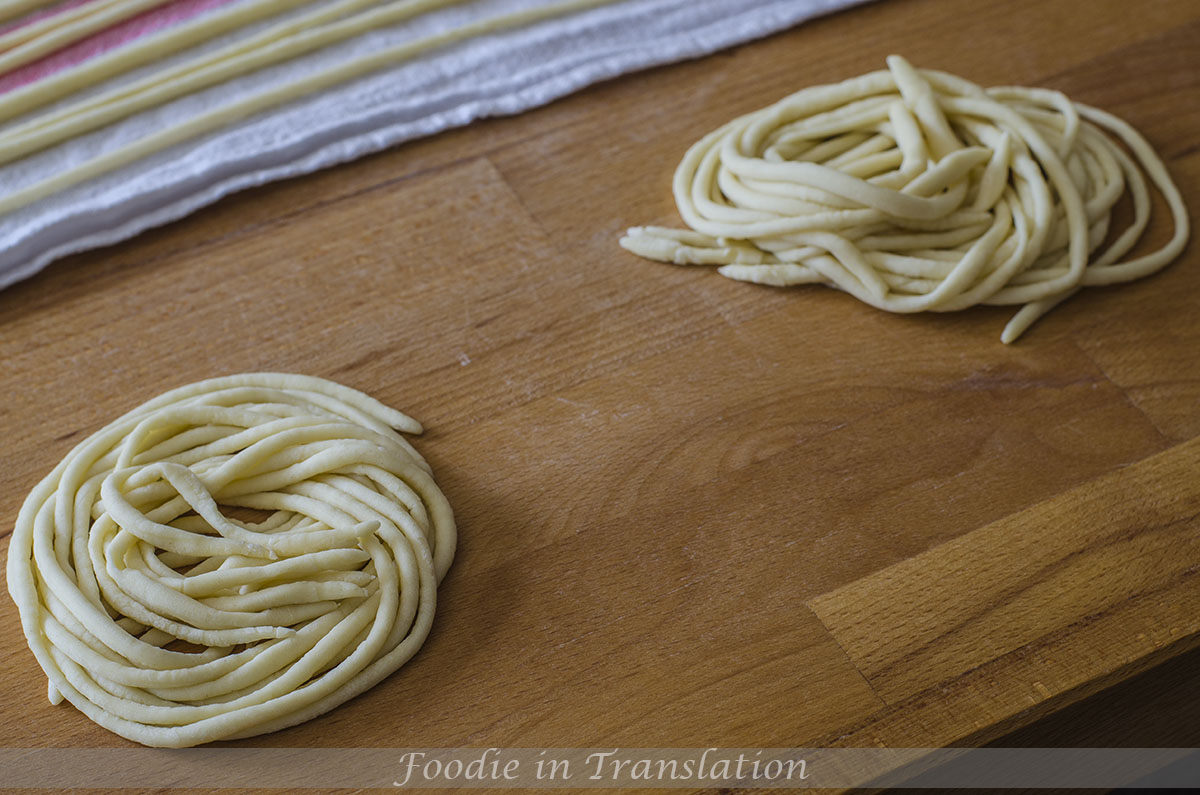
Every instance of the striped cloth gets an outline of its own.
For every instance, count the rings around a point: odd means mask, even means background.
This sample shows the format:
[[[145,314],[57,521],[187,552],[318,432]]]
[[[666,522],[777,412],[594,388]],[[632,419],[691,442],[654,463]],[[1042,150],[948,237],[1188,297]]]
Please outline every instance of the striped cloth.
[[[28,84],[165,28],[182,23],[212,9],[235,2],[237,0],[175,0],[157,8],[150,9],[125,20],[114,24],[79,41],[67,45],[31,62],[0,75],[0,94]],[[96,0],[71,0],[70,2],[55,4],[0,27],[0,36],[14,30],[28,28],[31,24],[61,15],[65,11],[84,5],[94,4]]]
[[[198,90],[0,164],[0,288],[30,276],[65,255],[117,242],[184,216],[238,190],[307,173],[486,116],[519,113],[601,80],[654,65],[695,57],[775,32],[863,0],[617,0],[464,40],[389,63],[383,68],[214,128],[29,202],[20,199],[25,191],[165,130],[368,57],[467,25],[554,5],[562,0],[464,0]],[[0,67],[0,158],[10,138],[40,115],[191,61],[285,21],[339,1],[281,3],[283,12],[109,79],[45,106],[12,114],[9,105],[29,93],[152,37],[259,0],[140,0],[142,10],[32,59],[23,55],[21,39],[70,15],[113,8],[134,9],[139,0],[74,0],[47,4],[23,17],[6,12],[31,3],[1,2]]]

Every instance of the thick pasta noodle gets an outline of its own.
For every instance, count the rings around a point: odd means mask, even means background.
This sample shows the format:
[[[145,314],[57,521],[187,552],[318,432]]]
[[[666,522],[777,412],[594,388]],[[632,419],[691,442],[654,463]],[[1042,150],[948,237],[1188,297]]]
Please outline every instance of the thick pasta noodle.
[[[655,227],[632,227],[620,244],[646,258],[679,264],[716,264],[721,274],[734,279],[779,286],[819,283],[838,288],[873,306],[893,312],[954,311],[978,304],[1023,305],[1004,330],[1002,340],[1010,343],[1042,315],[1082,287],[1114,284],[1144,277],[1164,267],[1180,253],[1189,237],[1186,208],[1159,157],[1141,135],[1120,119],[1051,90],[1013,87],[983,89],[950,73],[915,69],[901,57],[891,56],[887,70],[801,91],[767,108],[735,119],[693,145],[677,168],[673,188],[679,212],[692,231]],[[1143,171],[1163,195],[1173,217],[1174,235],[1161,249],[1122,261],[1143,235],[1152,206]],[[1133,221],[1118,234],[1109,236],[1112,210],[1126,192],[1132,197]],[[1108,133],[1124,142],[1139,164]]]
[[[0,166],[187,95],[380,29],[408,23],[425,14],[460,5],[464,0],[338,0],[323,4],[173,66],[144,74],[103,90],[89,90],[97,84],[213,38],[306,4],[303,0],[248,0],[159,32],[0,96],[0,121],[19,119],[0,132]],[[231,101],[106,150],[0,196],[0,215],[12,212],[174,146],[299,99],[457,43],[613,3],[620,0],[563,0],[457,22],[454,26],[342,61],[332,66]],[[0,49],[0,74],[15,66]],[[137,2],[156,6],[156,0],[123,0],[121,8]],[[29,43],[58,46],[40,40]],[[28,112],[32,118],[17,119]]]
[[[19,515],[9,549],[7,578],[30,647],[48,677],[51,702],[65,698],[100,725],[144,745],[179,747],[270,732],[313,718],[373,686],[412,657],[431,630],[438,584],[452,562],[457,538],[453,516],[425,461],[396,430],[419,434],[419,423],[353,389],[314,377],[264,373],[217,378],[170,391],[125,415],[78,445],[30,494]]]

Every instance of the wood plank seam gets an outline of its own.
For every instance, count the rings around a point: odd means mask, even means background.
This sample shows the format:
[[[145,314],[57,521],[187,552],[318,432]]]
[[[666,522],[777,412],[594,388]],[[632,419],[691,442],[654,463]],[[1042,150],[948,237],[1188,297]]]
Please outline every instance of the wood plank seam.
[[[182,249],[155,255],[138,263],[149,264],[171,256],[183,254],[194,255],[211,246],[238,239],[248,234],[270,229],[301,218],[310,213],[328,209],[341,203],[368,195],[376,191],[396,186],[409,180],[424,177],[480,159],[508,148],[517,146],[582,122],[567,122],[558,126],[544,129],[477,153],[441,161],[379,181],[368,181],[349,192],[320,200],[275,216],[269,220],[240,227],[226,234],[204,239]],[[453,128],[440,134],[416,138],[370,154],[357,160],[331,167],[322,172],[357,169],[367,171],[371,160],[399,153],[412,145],[436,139],[438,135],[451,134],[464,128]],[[295,180],[288,180],[281,183],[271,183],[235,192],[226,198],[247,198],[258,192],[281,190]],[[490,121],[513,117],[490,117],[476,121],[474,125],[485,124]],[[183,218],[171,223],[185,223],[189,218]]]
[[[1200,634],[1193,634],[1148,655],[1130,661],[1112,672],[1109,677],[1098,677],[1057,693],[976,731],[956,738],[941,738],[940,747],[977,747],[983,745],[1092,695],[1123,680],[1144,672],[1165,661],[1200,646]],[[923,708],[944,698],[944,694],[936,687],[921,692],[898,704],[881,711],[884,715],[872,715],[834,735],[827,735],[816,740],[810,747],[886,747],[890,744],[878,735],[868,742],[854,736],[870,732],[873,725],[903,713],[919,713]],[[999,661],[995,660],[984,666],[978,673]],[[854,792],[874,792],[879,790],[865,789]],[[735,789],[734,792],[750,792],[754,790]],[[908,747],[924,747],[909,742]],[[1028,656],[1028,650],[1022,650],[1021,655]]]
[[[1047,691],[1049,695],[980,730],[948,740],[944,745],[976,747],[993,740],[1162,663],[1200,647],[1200,633],[1191,633],[1159,647],[1151,653],[1116,666],[1105,674],[1060,691]],[[939,683],[902,700],[834,734],[818,738],[816,747],[834,747],[842,744],[843,740],[868,731],[878,722],[881,715],[890,716],[921,709],[944,699],[944,683]],[[1002,665],[1014,658],[1026,658],[1046,649],[1031,644],[980,665],[965,674],[964,679],[979,679],[993,675],[988,669]],[[1053,635],[1053,642],[1069,637],[1071,633],[1066,629]],[[963,684],[969,690],[973,685],[969,681]],[[881,739],[872,745],[887,745]],[[860,740],[852,747],[863,747]]]
[[[1171,437],[1168,433],[1166,428],[1141,406],[1137,400],[1130,394],[1129,387],[1123,386],[1116,380],[1102,362],[1087,350],[1078,340],[1073,338],[1070,342],[1082,357],[1089,362],[1102,374],[1104,379],[1123,397],[1127,405],[1141,415],[1156,432],[1164,444],[1165,450],[1181,441]],[[1190,242],[1184,253],[1185,254],[1193,247]],[[1176,265],[1187,265],[1181,262]]]
[[[876,671],[876,676],[884,675],[941,641],[946,637],[987,617],[1013,600],[1016,595],[1028,592],[1033,587],[1040,584],[1044,575],[1065,569],[1079,558],[1146,534],[1193,522],[1200,517],[1200,511],[1189,516],[1172,520],[1161,525],[1126,529],[1112,535],[1098,538],[1099,543],[1083,549],[1078,549],[1061,558],[1057,558],[1040,567],[1030,567],[1024,580],[1001,592],[994,603],[965,617],[960,621],[947,627],[943,633],[916,647]],[[1118,603],[1084,616],[1063,628],[1060,633],[1067,634],[1110,613],[1120,607]],[[1149,595],[1171,589],[1199,568],[1194,566],[1179,577],[1153,589],[1132,594],[1133,598]],[[986,660],[978,665],[964,670],[932,686],[938,687],[987,664],[992,661]],[[1035,639],[1016,647],[1013,651],[1026,647],[1035,647],[1054,634]]]
[[[493,156],[506,150],[506,146],[491,150],[481,156],[485,161],[508,192],[513,197],[524,216],[550,246],[559,258],[565,259],[567,255],[559,241],[552,236],[551,232],[528,204],[525,199]],[[539,136],[531,136],[529,140],[536,140]]]
[[[965,669],[960,673],[949,679],[942,680],[932,685],[923,692],[941,689],[950,681],[975,674],[990,665],[1010,655],[1028,654],[1052,646],[1076,633],[1081,629],[1113,615],[1126,607],[1128,603],[1140,598],[1153,596],[1171,591],[1193,579],[1200,570],[1200,566],[1192,566],[1164,584],[1133,594],[1124,602],[1114,604],[1085,616],[1059,629],[1020,645],[994,659],[985,661]],[[1200,635],[1194,634],[1180,637],[1183,645],[1176,654],[1186,651],[1200,643]],[[1058,695],[1039,683],[1034,683],[1038,692],[1046,698]],[[1200,514],[1189,517],[1187,521],[1195,520]],[[1156,649],[1163,648],[1173,644],[1157,645]]]
[[[821,615],[812,607],[811,600],[807,600],[803,606],[812,614],[825,630],[830,639],[841,653],[845,661],[852,667],[869,689],[872,695],[878,700],[881,709],[888,707],[888,703],[878,691],[860,667],[853,659]]]
[[[480,159],[480,155],[472,154],[439,163],[378,182],[373,182],[348,193],[321,200],[278,214],[265,221],[249,224],[169,251],[157,253],[140,260],[124,260],[112,268],[113,272],[149,267],[164,260],[182,257],[195,257],[212,248],[238,241],[252,235],[264,233],[296,222],[313,213],[323,211],[348,201],[401,184],[409,180],[431,175]],[[260,191],[280,190],[291,182],[260,186],[232,194],[225,198],[244,197]],[[173,221],[165,226],[148,229],[145,234],[149,234],[174,225],[188,223],[195,215]],[[37,275],[12,288],[20,289],[39,281]],[[69,263],[80,257],[87,257],[86,253],[65,258],[59,262]],[[135,238],[123,245],[135,245],[139,238]],[[334,168],[350,168],[352,164],[344,164]],[[4,316],[0,316],[0,327],[4,326]],[[200,213],[211,208],[205,207]]]
[[[1127,493],[1140,493],[1145,483],[1165,478],[1170,482],[1189,479],[1200,445],[1185,443],[1148,458],[1155,460],[1137,467],[1118,490],[1112,485],[1122,479],[1118,471],[987,525],[911,559],[890,566],[811,600],[807,603],[879,695],[891,705],[910,697],[912,684],[920,690],[937,689],[1023,650],[1051,647],[1104,618],[1144,604],[1154,595],[1175,590],[1188,594],[1200,564],[1188,557],[1164,580],[1141,587],[1127,577],[1114,583],[1116,602],[1079,595],[1081,584],[1060,573],[1074,569],[1084,578],[1134,565],[1133,574],[1192,547],[1195,537],[1177,532],[1200,520],[1200,510],[1146,524],[1146,514],[1131,507],[1093,523],[1086,518],[1089,513],[1112,511]],[[896,615],[907,631],[876,640],[861,633],[892,613],[880,603],[912,598],[910,586],[923,570],[931,568],[961,579],[965,568],[978,564],[981,558],[990,560],[982,574],[980,603],[946,607],[925,598]],[[1050,547],[1045,564],[1037,565],[1028,558],[1039,542],[1029,536],[997,558],[988,551],[1021,524],[1023,514],[1038,522],[1082,521],[1084,529]],[[1024,627],[1023,620],[1035,606],[1040,612],[1068,610],[1066,624]],[[1148,493],[1152,517],[1174,506],[1172,486]],[[974,649],[976,664],[963,669],[965,649]],[[889,693],[874,686],[895,671]],[[1002,617],[1008,615],[1018,623],[996,638],[994,632],[1007,626]],[[979,661],[978,653],[998,643],[997,654]],[[861,646],[852,654],[841,641],[841,634]],[[915,673],[924,657],[934,676]],[[1168,628],[1172,641],[1178,631],[1195,633],[1195,625],[1188,629]],[[968,633],[961,630],[986,619],[990,622]],[[940,644],[946,648],[942,655],[925,653]],[[945,647],[944,638],[961,636],[962,640]],[[866,615],[856,607],[867,600]],[[1040,699],[1052,695],[1042,686]],[[1074,609],[1097,608],[1077,615]],[[1072,507],[1082,497],[1085,506]],[[915,671],[903,671],[906,662]]]
[[[1058,692],[1051,691],[1045,698],[989,726],[955,741],[956,745],[975,747],[995,740],[1069,706],[1200,647],[1200,634],[1194,633],[1180,638],[1142,657],[1130,660],[1103,675]]]

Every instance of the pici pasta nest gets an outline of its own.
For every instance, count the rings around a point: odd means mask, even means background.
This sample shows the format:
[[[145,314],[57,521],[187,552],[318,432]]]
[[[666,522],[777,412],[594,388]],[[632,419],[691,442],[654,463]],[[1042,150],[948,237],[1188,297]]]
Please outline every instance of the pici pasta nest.
[[[681,216],[692,231],[655,227],[632,227],[620,244],[643,257],[679,264],[715,264],[726,277],[771,285],[826,284],[891,312],[954,311],[978,304],[1024,305],[1003,331],[1002,341],[1013,341],[1036,319],[1082,287],[1123,283],[1155,272],[1177,257],[1188,239],[1188,220],[1182,199],[1157,154],[1131,126],[1104,111],[1071,101],[1060,92],[1035,88],[983,88],[944,72],[915,69],[901,57],[891,56],[887,69],[838,83],[805,89],[771,106],[736,119],[703,138],[688,151],[674,174],[674,196]],[[1164,195],[1173,216],[1175,234],[1161,249],[1123,261],[1147,226],[1151,204],[1143,171]],[[1104,248],[1114,207],[1126,191],[1132,196],[1135,220]],[[1122,140],[1141,164],[1141,168],[1106,132]]]
[[[355,390],[319,378],[278,374],[247,374],[204,381],[166,393],[132,411],[81,443],[33,490],[22,508],[12,537],[7,570],[9,587],[31,649],[47,675],[52,702],[64,697],[96,722],[131,740],[151,746],[183,746],[274,731],[317,716],[374,685],[413,656],[431,629],[438,583],[451,564],[457,539],[452,513],[422,457],[394,429],[420,433],[419,423]],[[260,510],[261,521],[240,520],[222,511],[223,506]]]

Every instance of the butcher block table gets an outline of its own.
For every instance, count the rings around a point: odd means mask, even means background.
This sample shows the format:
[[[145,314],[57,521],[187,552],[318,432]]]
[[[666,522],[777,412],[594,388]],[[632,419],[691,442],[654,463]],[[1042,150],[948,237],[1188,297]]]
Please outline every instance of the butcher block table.
[[[887,315],[828,288],[777,289],[732,282],[707,269],[648,263],[617,247],[622,230],[634,224],[680,225],[669,190],[673,168],[700,134],[800,88],[879,69],[890,52],[983,84],[1045,85],[1128,119],[1157,147],[1194,213],[1200,198],[1200,3],[1018,0],[1002,3],[883,0],[709,57],[613,80],[516,118],[488,120],[311,176],[241,193],[193,216],[111,248],[71,257],[0,294],[0,509],[6,537],[27,492],[76,442],[155,394],[202,378],[245,371],[302,372],[341,381],[416,416],[428,430],[413,442],[429,460],[459,520],[459,554],[439,592],[434,630],[417,657],[374,689],[308,724],[233,745],[308,747],[932,747],[983,744],[1200,645],[1200,258],[1194,243],[1163,273],[1123,287],[1087,290],[1054,311],[1011,347],[998,342],[1009,308],[914,316]],[[10,599],[0,600],[1,747],[130,747],[67,705],[52,708]],[[1171,234],[1162,202],[1148,244]]]

